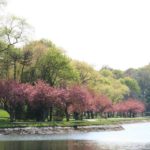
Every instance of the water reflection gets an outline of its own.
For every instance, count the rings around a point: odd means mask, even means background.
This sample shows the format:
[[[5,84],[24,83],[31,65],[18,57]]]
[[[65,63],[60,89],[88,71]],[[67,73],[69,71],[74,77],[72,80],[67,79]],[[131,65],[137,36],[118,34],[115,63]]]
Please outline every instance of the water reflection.
[[[7,142],[0,142],[0,150],[149,150],[150,148],[150,144],[146,144],[142,145],[138,144],[130,144],[122,145],[106,144],[103,143],[103,144],[95,142],[96,141],[11,141]]]
[[[97,149],[104,150],[102,149],[97,147],[97,145],[92,143],[93,142],[85,141],[87,142],[79,141],[37,141],[39,142],[34,141],[26,142],[28,141],[24,142],[22,141],[18,142],[14,142],[10,141],[12,142],[0,142],[0,150],[99,150]]]
[[[140,124],[136,124],[124,125],[125,130],[121,131],[101,132],[78,133],[74,134],[54,135],[24,135],[26,136],[11,135],[3,136],[5,135],[0,135],[0,150],[150,150],[150,123],[138,123]]]

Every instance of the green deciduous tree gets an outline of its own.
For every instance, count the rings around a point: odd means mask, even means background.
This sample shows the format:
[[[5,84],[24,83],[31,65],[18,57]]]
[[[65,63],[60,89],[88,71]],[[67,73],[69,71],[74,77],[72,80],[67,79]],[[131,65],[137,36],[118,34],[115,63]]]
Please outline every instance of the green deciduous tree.
[[[129,96],[128,94],[129,97],[138,98],[140,94],[140,88],[137,81],[134,79],[130,77],[126,77],[121,79],[120,78],[121,83],[125,84],[127,87],[128,85],[128,87],[130,91]]]
[[[55,47],[53,47],[49,49],[47,53],[40,58],[37,64],[37,66],[39,74],[39,78],[43,79],[44,80],[50,84],[51,86],[58,85],[61,81],[66,80],[76,80],[76,76],[77,78],[75,71],[71,65],[70,60],[62,51]]]
[[[19,63],[21,59],[21,54],[20,49],[15,48],[13,49],[9,52],[9,54],[10,60],[13,66],[13,79],[16,80],[17,76],[17,63]]]
[[[16,43],[17,44],[20,44],[21,42],[25,42],[29,36],[30,27],[25,20],[25,19],[14,16],[3,16],[1,20],[0,29],[0,61],[1,67],[0,67],[2,74],[1,72],[1,77],[6,76],[7,79],[12,77],[10,77],[11,67],[13,65],[14,72],[13,73],[13,78],[16,80],[17,76],[16,78],[17,64],[18,62],[21,57],[20,56],[20,49],[15,48]]]
[[[4,42],[5,43],[6,43],[4,48],[2,49],[0,49],[0,52],[7,51],[9,51],[10,47],[21,42],[22,42],[26,41],[29,34],[30,28],[30,27],[25,20],[25,19],[14,16],[7,16],[9,17],[4,17],[4,19],[2,21],[0,28],[0,40]]]
[[[72,62],[75,67],[75,68],[77,71],[79,76],[79,80],[80,84],[82,84],[90,87],[94,87],[96,83],[99,78],[99,74],[98,71],[95,70],[92,65],[88,64],[88,63],[75,60],[72,61]]]
[[[33,56],[32,58],[33,54],[31,50],[29,50],[23,49],[21,53],[21,55],[20,62],[19,62],[21,65],[21,69],[20,78],[21,82],[24,82],[24,71],[25,67],[27,67],[31,65],[32,64],[32,60]]]
[[[143,67],[138,69],[128,69],[125,73],[126,76],[129,76],[135,79],[135,81],[136,79],[140,87],[141,91],[140,98],[144,100],[149,103],[150,101],[150,64]]]
[[[96,85],[95,86],[95,90],[99,91],[98,92],[107,96],[111,99],[113,103],[116,103],[124,99],[124,95],[125,96],[129,94],[129,89],[126,85],[122,84],[120,80],[114,78],[114,75],[112,71],[108,69],[104,69],[104,67],[101,71],[100,69],[99,76],[100,74],[99,80],[98,80]]]

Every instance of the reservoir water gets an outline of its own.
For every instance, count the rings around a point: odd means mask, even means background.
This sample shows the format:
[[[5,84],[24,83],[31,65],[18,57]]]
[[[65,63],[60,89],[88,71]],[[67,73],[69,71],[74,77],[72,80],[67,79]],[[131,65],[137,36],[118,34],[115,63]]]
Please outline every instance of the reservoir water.
[[[125,130],[120,131],[98,132],[89,132],[83,133],[54,135],[23,135],[25,136],[17,135],[0,135],[0,150],[150,150],[150,123],[137,123],[135,124],[131,124],[123,125],[123,126]]]

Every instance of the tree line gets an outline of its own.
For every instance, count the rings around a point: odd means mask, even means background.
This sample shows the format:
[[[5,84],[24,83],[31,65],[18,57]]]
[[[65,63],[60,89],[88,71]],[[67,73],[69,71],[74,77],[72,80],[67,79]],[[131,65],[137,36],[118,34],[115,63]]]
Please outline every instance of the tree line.
[[[15,121],[16,119],[27,120],[31,119],[38,121],[50,121],[54,120],[59,121],[63,120],[64,115],[69,122],[70,116],[76,120],[81,120],[84,118],[91,119],[89,118],[94,118],[99,116],[104,117],[112,117],[116,116],[129,117],[135,117],[138,113],[143,113],[145,109],[145,104],[140,101],[136,99],[131,99],[114,104],[112,102],[107,96],[99,94],[92,90],[82,85],[75,85],[65,88],[59,88],[53,87],[43,81],[39,80],[33,85],[28,83],[20,83],[13,80],[0,80],[0,102],[1,106],[8,112],[9,112],[11,121]]]
[[[33,41],[28,40],[32,29],[25,19],[14,16],[1,16],[0,35],[0,78],[1,86],[4,86],[7,90],[1,93],[6,95],[1,97],[1,106],[11,114],[11,118],[19,118],[19,116],[25,118],[33,115],[37,119],[35,116],[41,116],[37,113],[43,113],[42,116],[39,120],[44,120],[52,117],[52,111],[59,114],[54,116],[59,116],[64,113],[68,116],[65,109],[61,105],[63,100],[60,98],[61,103],[58,103],[58,98],[61,94],[58,96],[56,91],[63,92],[66,97],[64,95],[64,103],[67,99],[67,93],[70,93],[71,89],[75,88],[73,92],[78,91],[88,93],[83,96],[85,103],[81,106],[83,106],[90,101],[85,99],[87,95],[95,95],[90,100],[91,105],[87,105],[81,113],[79,109],[82,103],[78,104],[78,100],[74,99],[77,97],[76,93],[74,97],[72,95],[72,102],[66,105],[70,105],[67,111],[71,111],[77,119],[84,114],[88,116],[92,116],[98,113],[93,109],[101,109],[105,103],[108,103],[110,107],[106,110],[109,111],[106,116],[114,116],[116,111],[117,115],[124,116],[134,116],[138,111],[137,109],[135,113],[129,111],[132,104],[136,101],[138,106],[145,104],[146,106],[146,110],[149,110],[150,94],[150,65],[137,69],[129,69],[125,71],[118,70],[105,66],[99,70],[95,70],[93,66],[85,62],[83,62],[69,58],[64,51],[48,39],[44,39]],[[43,103],[45,102],[41,96],[38,97],[38,91],[40,94],[40,84],[44,88],[46,85],[48,91],[54,90],[56,101],[54,109],[48,104],[45,112],[39,102]],[[16,86],[19,89],[13,88],[20,91],[20,97],[17,93],[16,99],[20,98],[19,105],[17,104],[18,100],[13,99],[11,100],[11,94],[18,91],[9,90],[11,91],[10,97],[6,94],[8,89]],[[6,4],[5,0],[0,0],[0,9]],[[36,98],[37,100],[31,96],[30,92],[37,93]],[[100,113],[104,115],[106,109],[103,108]],[[102,102],[96,102],[95,99],[103,99]],[[30,88],[29,93],[24,93],[24,89],[25,91]],[[139,108],[140,112],[144,112],[144,109]],[[35,107],[30,103],[31,101],[34,103]],[[21,42],[23,46],[18,47]],[[93,107],[92,112],[90,107]],[[41,107],[41,110],[36,108]],[[12,101],[15,103],[10,103]]]

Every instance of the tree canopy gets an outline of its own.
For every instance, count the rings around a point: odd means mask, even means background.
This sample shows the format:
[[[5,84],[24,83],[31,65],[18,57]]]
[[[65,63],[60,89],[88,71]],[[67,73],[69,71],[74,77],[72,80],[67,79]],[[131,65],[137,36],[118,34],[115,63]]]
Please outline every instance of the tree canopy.
[[[54,118],[57,120],[61,120],[65,115],[68,122],[71,114],[76,119],[82,119],[83,115],[87,118],[93,118],[95,114],[100,114],[101,116],[108,115],[119,115],[132,117],[139,113],[144,112],[145,108],[144,102],[148,106],[150,103],[150,64],[142,68],[136,69],[129,69],[125,71],[113,69],[106,66],[99,70],[97,70],[91,65],[85,62],[71,59],[63,50],[51,41],[47,39],[43,39],[32,41],[30,41],[29,34],[32,30],[30,25],[24,20],[26,19],[15,16],[2,16],[0,27],[0,103],[2,107],[10,113],[11,120],[20,119],[35,119],[38,121],[52,120]],[[0,7],[6,4],[6,0],[0,0]]]

